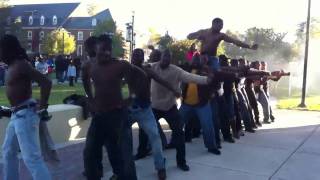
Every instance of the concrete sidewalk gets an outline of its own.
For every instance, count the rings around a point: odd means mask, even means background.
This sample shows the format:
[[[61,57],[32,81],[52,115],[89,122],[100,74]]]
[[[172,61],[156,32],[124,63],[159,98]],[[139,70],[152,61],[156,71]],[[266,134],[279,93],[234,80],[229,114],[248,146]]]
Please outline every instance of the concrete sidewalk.
[[[314,112],[290,111],[281,110],[274,113],[277,116],[276,123],[269,125],[265,125],[254,134],[247,134],[234,144],[222,143],[222,155],[220,156],[209,154],[204,147],[202,138],[198,139],[194,139],[192,143],[187,143],[187,161],[191,168],[189,172],[183,172],[177,169],[175,161],[175,150],[168,150],[164,152],[167,159],[167,170],[168,180],[231,180],[297,180],[320,180],[320,127],[320,112]],[[52,164],[48,166],[55,180],[79,180],[84,179],[81,173],[83,170],[83,164],[82,157],[83,143],[78,143],[58,150],[62,161],[59,165]],[[147,158],[136,162],[137,173],[140,180],[150,180],[157,179],[152,157]],[[106,157],[104,158],[105,176],[106,180],[111,176],[111,169]],[[31,179],[29,174],[24,166],[21,167],[21,179]],[[134,129],[134,145],[136,150],[137,142],[137,129]],[[2,178],[1,167],[0,163],[0,179]]]

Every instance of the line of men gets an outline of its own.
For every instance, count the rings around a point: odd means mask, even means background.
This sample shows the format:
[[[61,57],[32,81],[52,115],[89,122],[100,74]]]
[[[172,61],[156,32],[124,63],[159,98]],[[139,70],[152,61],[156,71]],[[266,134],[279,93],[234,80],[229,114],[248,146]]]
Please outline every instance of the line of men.
[[[186,159],[185,139],[195,127],[189,124],[194,120],[199,120],[202,131],[205,146],[209,153],[219,155],[221,146],[219,131],[221,130],[225,141],[234,142],[232,136],[237,137],[242,136],[241,120],[243,120],[247,132],[254,132],[255,124],[259,125],[256,111],[251,102],[254,98],[253,83],[259,81],[264,82],[258,78],[272,79],[269,72],[251,69],[246,66],[245,60],[233,60],[233,67],[229,67],[228,60],[216,57],[216,51],[219,43],[223,40],[245,48],[258,49],[257,45],[249,45],[234,39],[220,32],[223,26],[223,21],[217,18],[212,21],[212,28],[189,34],[188,39],[199,39],[202,45],[200,55],[194,56],[191,66],[184,70],[170,63],[172,56],[170,50],[165,50],[160,54],[158,50],[150,56],[153,63],[144,64],[144,52],[140,49],[135,49],[132,58],[132,64],[125,61],[112,58],[112,39],[108,36],[91,37],[84,43],[89,58],[82,68],[83,85],[88,98],[93,116],[88,132],[84,152],[84,175],[90,180],[100,179],[103,175],[102,158],[102,147],[106,148],[111,166],[114,174],[110,179],[131,180],[137,179],[136,171],[132,151],[132,123],[137,121],[141,130],[139,136],[140,142],[137,157],[144,157],[149,144],[151,147],[159,180],[166,179],[166,160],[163,154],[163,147],[175,148],[177,152],[176,157],[177,167],[184,171],[190,171]],[[23,158],[34,179],[52,179],[41,157],[41,153],[36,143],[36,137],[39,120],[36,113],[37,106],[32,99],[31,81],[39,82],[41,91],[40,109],[46,109],[51,87],[50,81],[44,76],[35,71],[28,62],[24,51],[15,37],[7,35],[0,42],[0,59],[9,65],[9,75],[7,90],[7,95],[13,110],[3,147],[4,159],[4,179],[18,179],[19,174],[17,155],[20,147]],[[165,137],[158,120],[164,117],[172,131],[171,142],[167,145]],[[123,87],[125,83],[129,90],[129,98],[124,98]],[[176,97],[182,97],[182,104],[179,110],[176,101]],[[239,77],[247,77],[245,87]],[[7,49],[7,41],[12,41],[14,45]],[[260,102],[269,100],[265,93]],[[275,73],[276,78],[280,78],[283,73]],[[264,91],[263,89],[257,90],[257,95]],[[232,85],[238,85],[235,92]],[[270,105],[268,105],[266,112],[270,112]],[[253,116],[250,107],[255,112]],[[256,122],[252,123],[254,118]],[[230,131],[232,127],[232,135]]]

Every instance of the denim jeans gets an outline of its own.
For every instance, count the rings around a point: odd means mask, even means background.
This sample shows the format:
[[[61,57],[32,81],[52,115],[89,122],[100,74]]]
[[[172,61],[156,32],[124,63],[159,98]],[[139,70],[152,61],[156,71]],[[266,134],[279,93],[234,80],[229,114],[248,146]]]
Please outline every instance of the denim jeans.
[[[128,113],[127,109],[116,109],[111,111],[98,113],[92,118],[91,124],[88,130],[85,149],[84,150],[84,165],[86,174],[88,179],[93,180],[101,180],[101,160],[102,146],[105,145],[108,151],[108,156],[114,172],[118,176],[119,180],[137,180],[136,172],[132,154],[132,133],[131,124],[129,121]]]
[[[196,114],[200,122],[203,133],[203,136],[205,147],[209,149],[217,149],[216,141],[215,140],[215,136],[214,125],[212,119],[212,115],[211,108],[209,103],[206,104],[202,106],[191,106],[186,104],[182,104],[179,110],[180,114],[181,117],[184,122],[184,123],[188,122],[190,117],[194,114]]]
[[[19,180],[19,164],[18,155],[20,149],[21,153],[23,159],[26,166],[30,172],[34,180],[50,180],[51,176],[46,165],[43,160],[38,142],[39,128],[39,118],[34,108],[27,108],[12,114],[11,119],[7,128],[5,138],[2,149],[3,149],[3,155],[4,165],[3,169],[4,175],[4,180]],[[28,100],[20,105],[22,105],[31,103],[32,100]]]
[[[137,122],[140,128],[145,132],[148,137],[149,142],[151,145],[153,153],[154,162],[156,170],[166,169],[165,168],[165,159],[163,155],[161,141],[156,121],[154,115],[150,106],[146,108],[142,108],[138,106],[131,106],[129,109],[130,114],[130,118],[132,122],[132,123]]]

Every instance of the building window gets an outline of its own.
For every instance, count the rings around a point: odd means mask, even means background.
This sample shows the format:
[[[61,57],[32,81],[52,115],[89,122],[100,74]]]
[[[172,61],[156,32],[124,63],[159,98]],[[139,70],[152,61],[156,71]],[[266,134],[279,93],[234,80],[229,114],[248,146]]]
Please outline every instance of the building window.
[[[43,16],[41,16],[40,21],[40,25],[44,25],[45,23],[45,17]]]
[[[90,32],[90,36],[93,36],[93,32]]]
[[[83,51],[82,46],[83,45],[78,45],[77,48],[77,56],[82,56],[82,51],[83,53],[82,49]]]
[[[81,41],[83,40],[83,33],[84,32],[80,31],[78,33],[78,40]]]
[[[56,14],[55,16],[54,14],[53,19],[52,21],[53,25],[57,25],[58,21]]]
[[[43,44],[39,44],[39,54],[42,54]]]
[[[28,20],[30,26],[31,25],[33,24],[33,17],[31,16],[29,16],[29,22]]]
[[[92,20],[92,26],[96,26],[97,24],[97,20],[98,19],[94,18]]]
[[[11,24],[11,17],[7,17],[7,25],[10,26]]]
[[[45,35],[44,31],[41,31],[39,34],[40,41],[41,40],[45,39],[44,38],[44,34]]]
[[[27,52],[30,53],[32,52],[32,43],[28,43],[27,46]]]
[[[28,40],[32,40],[32,31],[28,31],[27,34],[27,36]]]

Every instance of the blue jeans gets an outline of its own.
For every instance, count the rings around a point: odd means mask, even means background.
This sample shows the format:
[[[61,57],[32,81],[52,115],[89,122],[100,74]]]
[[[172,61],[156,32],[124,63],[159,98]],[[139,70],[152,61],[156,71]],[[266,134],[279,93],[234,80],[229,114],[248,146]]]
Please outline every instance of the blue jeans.
[[[7,128],[4,143],[2,149],[3,149],[4,169],[3,167],[4,175],[4,180],[19,180],[19,166],[18,153],[21,149],[21,154],[24,161],[34,180],[50,180],[51,177],[47,168],[43,160],[38,142],[39,118],[34,108],[27,108],[29,109],[24,109],[12,114],[11,119]],[[32,100],[29,100],[20,105],[29,104]]]
[[[203,130],[203,136],[205,147],[209,149],[216,149],[217,147],[215,138],[215,134],[214,125],[212,119],[212,115],[211,108],[209,103],[206,104],[202,106],[191,106],[186,104],[182,104],[179,110],[182,120],[186,123],[192,115],[192,114],[196,114],[200,122],[202,130]]]
[[[165,159],[163,155],[161,141],[155,117],[152,110],[150,106],[146,108],[142,108],[138,106],[132,106],[129,108],[130,114],[130,118],[132,122],[132,123],[137,122],[139,126],[146,134],[152,147],[154,162],[156,170],[166,169],[165,168]]]

